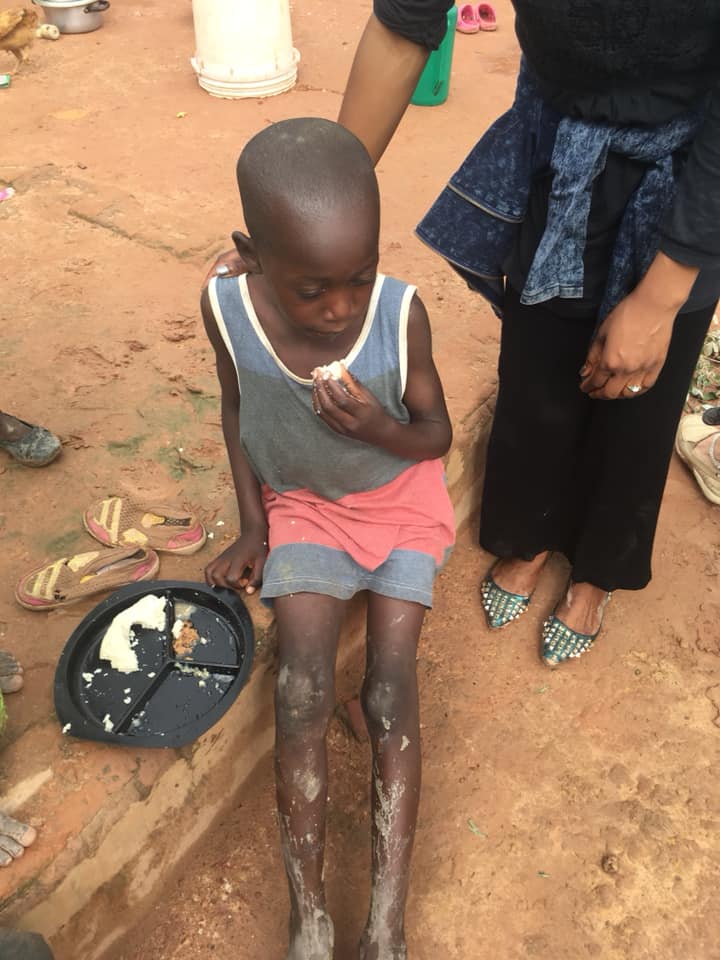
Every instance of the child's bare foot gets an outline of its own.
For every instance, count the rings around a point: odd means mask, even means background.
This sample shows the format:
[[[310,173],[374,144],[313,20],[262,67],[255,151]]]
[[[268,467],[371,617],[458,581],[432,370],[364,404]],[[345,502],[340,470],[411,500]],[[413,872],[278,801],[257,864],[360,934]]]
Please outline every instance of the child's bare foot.
[[[361,939],[359,951],[359,960],[407,960],[407,947],[404,937],[392,938],[386,935],[372,936],[366,931]]]
[[[0,651],[0,693],[10,693],[19,691],[23,685],[23,669],[13,656],[4,651]]]
[[[334,930],[332,921],[328,913],[319,909],[315,909],[311,918],[306,919],[301,923],[291,916],[290,927],[290,944],[286,960],[332,960],[334,947]]]
[[[33,827],[17,821],[10,817],[0,813],[0,867],[10,866],[12,862],[22,856],[25,848],[31,845],[36,838],[37,832]]]

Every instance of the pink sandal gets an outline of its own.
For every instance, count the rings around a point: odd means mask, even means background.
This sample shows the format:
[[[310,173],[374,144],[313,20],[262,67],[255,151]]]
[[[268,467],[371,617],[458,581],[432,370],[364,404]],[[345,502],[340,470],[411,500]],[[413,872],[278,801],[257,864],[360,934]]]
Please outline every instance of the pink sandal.
[[[456,30],[459,32],[469,34],[477,33],[480,28],[480,24],[477,13],[477,7],[469,2],[459,7],[456,25]]]
[[[495,31],[497,28],[497,20],[495,11],[490,3],[479,3],[476,8],[476,16],[479,29],[485,31]]]

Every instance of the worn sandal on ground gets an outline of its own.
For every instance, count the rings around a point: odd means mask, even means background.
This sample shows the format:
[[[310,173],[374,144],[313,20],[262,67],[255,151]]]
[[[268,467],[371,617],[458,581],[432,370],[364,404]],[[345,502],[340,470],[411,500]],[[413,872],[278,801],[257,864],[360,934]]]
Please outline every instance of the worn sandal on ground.
[[[496,583],[492,575],[494,569],[499,561],[495,561],[488,571],[480,586],[481,600],[488,626],[492,629],[499,629],[511,622],[527,611],[532,595],[521,595],[505,590]]]
[[[136,545],[150,548],[157,551],[184,555],[193,554],[203,546],[206,540],[206,532],[202,523],[191,513],[166,506],[154,505],[150,508],[142,506],[128,498],[112,496],[93,503],[84,513],[83,522],[86,529],[94,538],[107,546],[126,545]]]
[[[681,418],[676,435],[675,448],[678,455],[689,467],[705,497],[714,504],[720,504],[720,450],[718,446],[720,431],[716,424],[708,424],[703,418],[703,414],[690,414]],[[707,450],[699,455],[696,450],[699,443],[715,435]]]
[[[113,590],[126,584],[152,579],[159,569],[159,559],[155,551],[138,547],[119,547],[106,550],[99,550],[62,558],[32,570],[21,579],[15,590],[15,598],[20,605],[30,610],[46,610],[76,602],[98,593]]]
[[[554,611],[544,623],[542,628],[541,647],[540,654],[543,661],[548,667],[555,668],[569,659],[576,659],[589,650],[596,640],[602,630],[602,622],[594,634],[585,634],[572,630],[558,618]],[[602,605],[601,614],[602,621],[602,612],[611,596],[608,592]]]
[[[18,462],[24,466],[37,467],[45,466],[51,462],[60,454],[62,446],[60,439],[51,432],[45,428],[27,423],[17,418],[12,418],[30,428],[28,433],[14,440],[0,440],[0,449],[4,450]]]

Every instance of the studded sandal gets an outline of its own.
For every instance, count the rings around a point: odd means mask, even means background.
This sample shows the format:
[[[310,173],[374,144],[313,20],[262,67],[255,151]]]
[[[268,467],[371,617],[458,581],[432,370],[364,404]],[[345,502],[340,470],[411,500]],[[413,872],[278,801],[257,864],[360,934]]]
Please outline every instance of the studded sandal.
[[[502,588],[495,581],[492,575],[494,569],[499,561],[495,561],[486,574],[480,586],[481,600],[486,617],[487,623],[490,629],[500,629],[515,620],[527,611],[532,595],[524,595],[513,593]]]
[[[585,634],[572,630],[558,618],[554,611],[545,621],[542,628],[541,645],[540,655],[543,662],[549,667],[554,669],[569,659],[574,659],[578,658],[590,649],[596,640],[602,628],[602,621],[596,632],[592,634]],[[601,608],[601,621],[603,610],[612,595],[608,592]]]

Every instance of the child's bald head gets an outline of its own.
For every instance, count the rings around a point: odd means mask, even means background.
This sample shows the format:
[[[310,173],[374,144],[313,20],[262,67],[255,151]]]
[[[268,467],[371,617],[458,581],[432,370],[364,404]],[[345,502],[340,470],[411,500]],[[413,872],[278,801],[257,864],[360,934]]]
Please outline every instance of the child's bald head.
[[[350,230],[361,221],[366,228],[379,230],[379,198],[377,182],[371,160],[361,142],[345,128],[334,122],[318,118],[297,118],[273,124],[252,138],[242,152],[237,165],[237,177],[248,232],[259,249],[272,247],[277,250],[285,239],[291,244],[337,217],[347,218]]]

